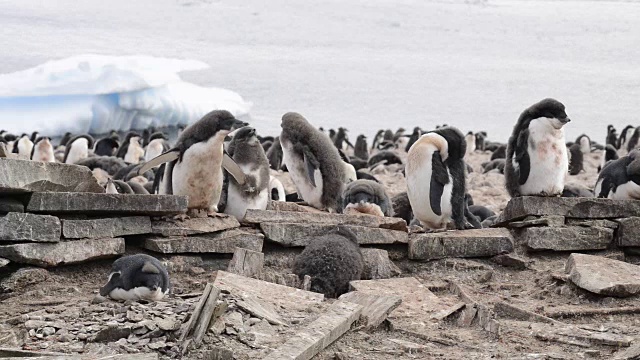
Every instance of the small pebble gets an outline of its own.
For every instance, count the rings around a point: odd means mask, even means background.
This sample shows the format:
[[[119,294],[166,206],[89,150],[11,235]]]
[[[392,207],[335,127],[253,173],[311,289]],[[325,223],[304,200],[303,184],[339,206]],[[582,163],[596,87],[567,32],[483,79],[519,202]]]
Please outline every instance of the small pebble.
[[[108,300],[104,297],[98,294],[93,299],[91,303],[94,304],[101,304],[107,301]]]

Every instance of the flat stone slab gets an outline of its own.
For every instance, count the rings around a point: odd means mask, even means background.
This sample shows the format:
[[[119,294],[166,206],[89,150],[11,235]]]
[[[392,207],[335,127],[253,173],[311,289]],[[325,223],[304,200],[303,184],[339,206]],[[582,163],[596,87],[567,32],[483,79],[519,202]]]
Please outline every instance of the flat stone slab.
[[[617,219],[616,221],[619,225],[616,235],[616,242],[618,246],[623,247],[640,247],[640,217],[631,217],[627,218]]]
[[[350,225],[374,228],[380,228],[408,232],[407,223],[402,218],[381,217],[370,215],[350,215],[323,213],[312,213],[292,211],[274,211],[249,209],[242,222],[247,223],[259,224],[264,223],[289,223],[312,224],[335,225]]]
[[[56,242],[60,241],[61,233],[61,225],[60,221],[57,217],[46,215],[40,215],[25,213],[8,213],[6,216],[0,217],[0,243],[7,241],[24,242]]]
[[[321,351],[330,345],[345,333],[350,330],[351,326],[359,317],[363,307],[361,305],[339,300],[331,305],[318,319],[299,331],[285,343],[264,358],[266,360],[310,360]]]
[[[489,229],[458,230],[433,233],[415,233],[409,235],[409,258],[415,260],[428,260],[455,257],[489,257],[513,251],[514,247],[514,243],[511,233],[506,229]]]
[[[640,201],[636,200],[616,200],[597,198],[586,198],[544,197],[536,197],[528,196],[512,198],[498,218],[495,224],[504,224],[510,222],[519,220],[528,216],[538,216],[553,215],[584,219],[597,219],[618,218],[634,216],[640,216]]]
[[[25,211],[25,207],[23,203],[19,200],[15,198],[9,197],[2,197],[0,200],[0,213],[6,213],[15,212],[22,213]]]
[[[33,193],[26,209],[29,212],[41,213],[88,214],[146,215],[152,216],[182,214],[187,212],[187,196],[161,195],[137,195],[115,194],[77,193],[62,192],[58,193],[50,192]]]
[[[361,252],[363,256],[364,263],[364,267],[361,279],[365,280],[380,279],[386,279],[401,273],[401,271],[390,259],[387,251],[386,250],[371,248],[361,248]]]
[[[154,234],[168,237],[173,236],[183,236],[212,233],[240,227],[239,223],[235,217],[224,214],[220,214],[215,217],[197,218],[193,218],[177,221],[164,221],[160,220],[156,221],[152,221],[152,233]]]
[[[34,192],[44,191],[51,192],[81,192],[104,193],[105,191],[98,183],[91,171],[86,167],[82,166],[57,163],[50,163],[4,158],[0,158],[0,192],[11,193]]]
[[[376,280],[368,280],[352,281],[350,284],[352,289],[362,293],[389,296],[396,296],[402,298],[402,303],[389,315],[388,319],[395,328],[408,331],[421,332],[431,328],[439,322],[435,319],[431,319],[432,315],[439,313],[450,308],[454,304],[438,297],[416,279],[412,277],[405,278],[399,278]]]
[[[144,248],[153,251],[167,254],[182,253],[234,253],[236,247],[244,248],[250,250],[261,252],[263,244],[264,237],[260,234],[251,233],[235,229],[211,234],[197,235],[186,237],[161,237],[149,238],[144,241]]]
[[[528,228],[521,230],[516,233],[516,239],[518,243],[526,244],[529,249],[536,250],[570,251],[587,250],[597,250],[606,249],[613,240],[614,231],[608,228],[575,226],[573,227],[546,227]]]
[[[283,223],[261,223],[260,226],[267,239],[288,247],[299,246],[306,246],[315,237],[323,235],[335,230],[336,225],[315,224]],[[407,243],[408,239],[408,235],[406,232],[386,229],[347,225],[345,226],[353,231],[357,236],[359,244],[384,244]]]
[[[579,287],[594,293],[606,296],[623,297],[627,297],[640,293],[640,266],[635,265],[624,262],[603,257],[583,254],[571,254],[565,266],[565,271],[569,276],[570,280]]]
[[[364,307],[361,315],[361,319],[365,326],[371,329],[377,328],[402,302],[401,298],[397,296],[391,296],[379,295],[368,293],[364,293],[357,291],[342,294],[339,299],[361,305]]]
[[[150,217],[142,216],[136,217],[126,217],[80,220],[72,220],[62,219],[62,227],[63,237],[70,239],[95,238],[111,238],[130,235],[138,235],[151,233],[151,222]]]
[[[124,254],[125,250],[125,241],[121,238],[112,238],[108,239],[94,239],[86,240],[64,241],[57,243],[31,243],[0,246],[0,256],[17,263],[30,264],[45,267],[51,267],[66,264],[72,264],[79,263],[100,258],[105,258],[114,256]]]
[[[535,226],[548,226],[552,227],[557,226],[564,226],[565,222],[565,216],[557,216],[551,215],[541,217],[529,216],[522,220],[508,223],[506,227],[513,228],[523,228]]]

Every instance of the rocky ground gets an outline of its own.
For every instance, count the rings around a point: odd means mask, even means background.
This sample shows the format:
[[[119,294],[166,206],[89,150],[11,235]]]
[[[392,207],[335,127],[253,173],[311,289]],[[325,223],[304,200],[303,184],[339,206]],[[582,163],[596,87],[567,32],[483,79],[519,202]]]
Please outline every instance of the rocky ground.
[[[34,268],[22,269],[0,282],[0,346],[19,347],[28,350],[89,354],[93,356],[126,353],[131,354],[153,352],[164,358],[181,357],[179,330],[195,306],[206,284],[214,280],[216,270],[226,270],[231,255],[214,256],[180,256],[164,259],[170,272],[173,290],[167,300],[156,303],[119,303],[95,299],[98,289],[106,280],[111,261],[99,261],[84,265],[58,267],[47,270]],[[549,331],[548,319],[528,319],[510,314],[497,314],[498,328],[484,329],[475,323],[464,325],[460,311],[439,320],[415,318],[422,330],[417,332],[384,324],[374,332],[357,326],[318,355],[317,359],[492,359],[612,359],[617,351],[626,349],[640,334],[640,320],[635,314],[612,314],[554,318],[558,328],[574,324],[573,331],[584,331],[581,337],[563,337]],[[404,277],[414,277],[437,296],[440,302],[454,306],[466,298],[496,311],[503,302],[537,314],[557,314],[559,310],[609,309],[635,306],[638,297],[622,299],[594,294],[577,287],[563,275],[568,253],[528,253],[518,246],[516,262],[507,266],[491,259],[446,259],[424,262],[408,260],[406,246],[393,245],[384,247]],[[306,314],[289,319],[294,326],[275,325],[251,316],[240,307],[233,295],[223,293],[221,297],[228,306],[222,319],[213,324],[200,349],[191,352],[184,358],[205,359],[226,359],[232,351],[236,359],[262,358],[296,333],[297,329],[310,323],[323,314],[334,300],[328,300],[310,307]],[[470,155],[468,160],[474,170],[468,177],[468,188],[476,203],[498,212],[503,210],[508,200],[503,184],[503,175],[496,173],[482,174],[480,164],[488,159],[489,154]],[[294,257],[302,248],[285,248],[265,242],[265,278],[283,278],[290,273]],[[568,178],[568,183],[594,187],[599,153],[586,157],[584,174]],[[391,196],[405,190],[404,180],[401,174],[390,169],[377,169],[372,172],[386,184]],[[637,264],[639,260],[615,248],[592,253]],[[137,247],[127,247],[127,253],[141,252]]]

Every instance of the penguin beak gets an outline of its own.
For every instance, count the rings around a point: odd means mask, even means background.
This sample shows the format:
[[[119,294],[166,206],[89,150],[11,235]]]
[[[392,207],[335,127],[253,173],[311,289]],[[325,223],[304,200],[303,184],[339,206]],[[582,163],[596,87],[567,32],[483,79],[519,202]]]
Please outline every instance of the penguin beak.
[[[566,124],[570,122],[571,120],[567,117],[566,117],[562,119],[558,119],[564,124]]]

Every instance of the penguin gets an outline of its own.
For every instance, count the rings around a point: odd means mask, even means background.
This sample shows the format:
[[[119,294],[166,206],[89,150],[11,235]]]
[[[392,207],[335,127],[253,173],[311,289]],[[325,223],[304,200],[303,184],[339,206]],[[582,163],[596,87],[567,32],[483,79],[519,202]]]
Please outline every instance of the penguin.
[[[380,181],[372,175],[364,172],[358,171],[357,170],[356,175],[358,180],[364,179],[365,180],[370,180],[375,182],[380,183]]]
[[[110,137],[106,137],[101,139],[96,142],[94,149],[94,155],[99,156],[114,156],[117,151],[119,147],[118,141]]]
[[[629,154],[606,164],[600,173],[597,180],[594,193],[597,198],[606,198],[619,200],[640,199],[640,149],[631,150]]]
[[[92,149],[94,145],[94,139],[89,135],[77,135],[69,140],[65,147],[65,151],[63,159],[63,162],[67,164],[74,164],[79,161],[88,157],[89,155],[89,149]]]
[[[263,149],[265,152],[266,153],[272,145],[273,143],[273,141],[266,140],[268,141],[261,141],[261,145],[263,148]]]
[[[354,155],[360,159],[364,160],[368,160],[369,158],[369,154],[367,142],[367,139],[365,135],[362,134],[357,137],[356,143],[354,149]]]
[[[117,157],[124,159],[128,152],[128,148],[130,143],[131,138],[140,138],[139,134],[135,132],[129,132],[125,137],[124,142],[123,140],[116,154]]]
[[[383,142],[388,142],[386,141],[393,143],[394,137],[394,132],[393,132],[389,129],[387,129],[384,133],[383,138]]]
[[[490,160],[501,159],[506,159],[507,147],[506,145],[501,144],[494,150],[490,158]]]
[[[410,135],[405,135],[405,129],[401,127],[401,128],[398,129],[394,135],[393,141],[394,145],[397,149],[405,149],[409,140]]]
[[[602,169],[609,161],[616,160],[619,158],[618,154],[614,146],[610,144],[608,144],[603,151],[602,157],[602,161],[597,170],[599,174]]]
[[[244,219],[247,210],[252,209],[265,210],[270,197],[269,188],[270,177],[269,172],[269,163],[265,153],[256,135],[256,129],[249,127],[243,127],[237,131],[230,143],[229,150],[229,154],[245,175],[245,180],[244,184],[240,185],[233,178],[229,179],[226,202],[224,213],[234,216],[240,221]]]
[[[484,130],[475,134],[475,148],[483,152],[485,151],[485,145],[487,134]]]
[[[286,201],[286,195],[284,187],[280,181],[276,178],[270,175],[269,188],[270,199],[274,201]]]
[[[114,156],[96,156],[94,157],[89,157],[76,162],[76,165],[84,166],[92,170],[99,168],[107,172],[110,176],[114,176],[121,170],[128,165],[121,159]]]
[[[444,229],[452,222],[456,229],[466,229],[475,227],[464,218],[468,210],[464,200],[465,194],[465,165],[463,158],[466,151],[466,142],[464,136],[457,128],[445,127],[422,135],[418,141],[409,150],[406,167],[405,167],[408,195],[415,218],[426,228],[436,230]]]
[[[151,256],[144,254],[137,254],[120,258],[113,263],[111,272],[108,278],[108,282],[99,291],[101,296],[108,296],[114,300],[121,301],[125,301],[129,300],[136,301],[140,300],[155,301],[161,300],[170,291],[170,284],[168,272],[159,260]]]
[[[391,201],[383,185],[374,181],[368,180],[356,180],[347,185],[343,194],[343,214],[367,214],[382,217],[389,217],[393,216],[393,210]]]
[[[344,169],[344,183],[347,184],[353,181],[357,180],[357,173],[355,167],[350,163],[350,159],[342,150],[338,149],[339,154],[344,164],[343,163]]]
[[[34,144],[30,139],[28,135],[24,134],[14,143],[14,147],[13,152],[18,154],[21,157],[23,157],[30,160]]]
[[[146,162],[150,161],[156,157],[161,155],[164,152],[168,150],[167,142],[163,134],[156,135],[157,133],[150,137],[149,143],[146,147],[144,155],[144,161]]]
[[[504,174],[505,163],[505,159],[496,159],[482,165],[483,169],[483,174],[485,174],[492,170],[497,169],[499,173]]]
[[[396,148],[396,146],[394,142],[390,141],[384,141],[378,145],[377,149],[380,151],[395,150]]]
[[[341,208],[341,197],[344,188],[345,170],[344,164],[337,149],[326,135],[315,128],[301,115],[291,112],[283,115],[281,124],[282,132],[280,137],[283,153],[283,159],[300,196],[310,205],[318,209],[337,213]]]
[[[475,151],[476,145],[476,138],[473,132],[469,131],[465,137],[466,147],[466,155],[471,154]]]
[[[116,180],[108,179],[105,187],[106,193],[111,194],[126,194],[131,195],[136,194],[132,188],[128,183],[121,180]]]
[[[621,131],[618,141],[617,149],[621,150],[626,151],[628,147],[628,143],[635,130],[634,126],[628,125]]]
[[[33,143],[35,143],[37,139],[41,137],[38,131],[33,131],[31,135],[30,140]]]
[[[379,143],[382,138],[385,131],[383,130],[379,130],[374,137],[372,142],[371,151],[372,151],[377,148],[377,147]]]
[[[568,170],[568,157],[563,127],[570,121],[565,111],[565,106],[560,102],[554,99],[547,98],[531,106],[521,114],[514,128],[507,147],[507,158],[505,164],[505,182],[508,193],[512,197],[531,195],[542,196],[559,196],[563,191],[564,183]]]
[[[386,150],[387,151],[381,151],[370,157],[368,164],[369,168],[374,167],[381,163],[385,165],[398,164],[402,164],[402,160],[395,152]]]
[[[340,150],[345,150],[347,146],[353,148],[353,146],[349,141],[347,135],[347,131],[345,128],[341,127],[340,126],[334,140],[334,145]]]
[[[627,143],[627,149],[626,147],[627,152],[630,152],[635,149],[639,147],[640,137],[640,127],[635,129],[634,131]]]
[[[404,219],[407,224],[411,223],[413,217],[413,213],[410,201],[407,192],[403,192],[391,198],[392,205],[394,212],[394,216]]]
[[[144,158],[145,152],[140,143],[141,138],[134,136],[129,139],[129,143],[127,149],[124,159],[126,163],[134,164],[138,164],[141,158]]]
[[[357,173],[357,171],[368,167],[368,161],[363,159],[361,159],[358,157],[354,157],[350,159],[350,163],[354,168],[356,171]]]
[[[563,192],[561,196],[564,197],[585,197],[590,198],[594,197],[594,195],[592,191],[584,187],[572,185],[565,185]]]
[[[410,148],[418,139],[422,134],[423,132],[419,127],[415,127],[413,130],[412,134],[410,135],[409,139],[405,148],[405,152],[408,152]]]
[[[72,133],[70,132],[66,132],[61,139],[58,145],[58,147],[66,146],[70,139],[71,139],[72,135]]]
[[[35,140],[30,156],[31,160],[35,161],[44,162],[56,162],[54,154],[54,150],[49,137],[40,137]]]
[[[280,137],[276,137],[272,145],[266,154],[270,165],[270,168],[277,171],[282,169],[283,161],[282,163],[283,156],[283,152],[280,140]]]
[[[105,193],[108,194],[119,194],[118,188],[117,187],[114,181],[110,178],[108,178],[105,187]]]
[[[336,230],[328,234],[314,237],[305,248],[300,255],[296,257],[293,267],[293,272],[301,280],[308,274],[311,278],[311,291],[324,294],[327,298],[336,298],[349,291],[349,283],[356,280],[360,280],[364,269],[364,260],[357,241],[355,234],[345,227],[338,226]]]
[[[229,112],[225,110],[216,110],[207,114],[182,132],[173,148],[156,158],[144,164],[137,171],[137,175],[143,175],[158,165],[163,164],[162,178],[157,180],[159,194],[188,195],[188,209],[193,210],[205,209],[210,216],[217,212],[217,206],[220,200],[223,182],[223,174],[222,167],[224,166],[240,185],[244,185],[244,173],[223,150],[224,140],[234,127],[244,125],[244,123],[238,120]]]
[[[578,175],[584,168],[583,161],[584,155],[582,145],[579,143],[574,143],[569,149],[570,154],[569,159],[569,175]]]
[[[618,139],[616,128],[612,125],[608,125],[607,130],[607,135],[605,145],[612,145],[615,149],[617,146],[617,137]]]
[[[469,205],[468,208],[469,208],[469,212],[475,216],[480,222],[484,222],[486,219],[496,215],[496,213],[484,206],[478,205]]]
[[[150,138],[154,135],[158,134],[155,127],[153,126],[143,130],[143,132],[141,140],[141,144],[143,148],[146,148],[151,140],[153,140]]]
[[[581,152],[584,154],[587,154],[591,152],[591,147],[592,147],[590,138],[587,135],[583,134],[576,139],[575,144],[579,144]]]

